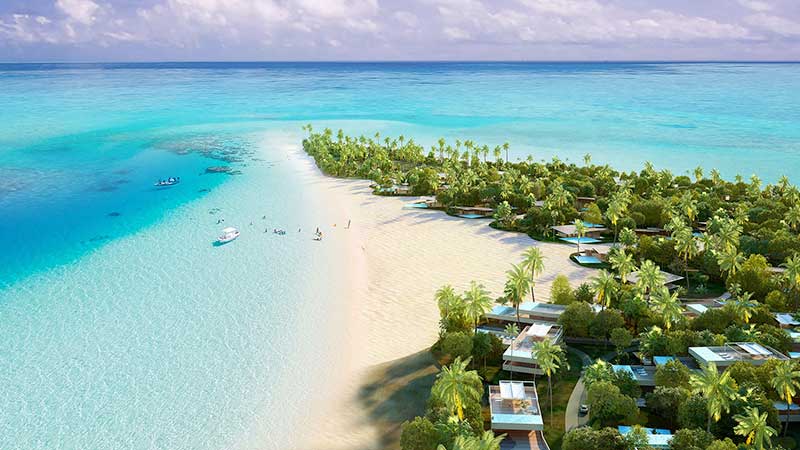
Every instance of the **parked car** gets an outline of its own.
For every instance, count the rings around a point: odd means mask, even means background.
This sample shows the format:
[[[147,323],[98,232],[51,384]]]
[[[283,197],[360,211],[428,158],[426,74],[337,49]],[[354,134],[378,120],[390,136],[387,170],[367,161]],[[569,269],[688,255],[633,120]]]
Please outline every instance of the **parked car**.
[[[579,408],[579,415],[581,416],[585,416],[588,414],[589,410],[589,406],[585,404],[581,404]]]

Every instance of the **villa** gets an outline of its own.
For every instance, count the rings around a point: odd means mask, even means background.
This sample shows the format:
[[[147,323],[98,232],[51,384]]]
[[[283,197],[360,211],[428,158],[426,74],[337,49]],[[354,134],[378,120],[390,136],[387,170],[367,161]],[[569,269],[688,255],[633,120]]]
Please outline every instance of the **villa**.
[[[524,302],[519,305],[519,323],[532,324],[538,321],[557,322],[559,318],[566,308],[566,306],[539,302]],[[515,308],[511,306],[501,305],[496,305],[484,316],[490,320],[495,320],[505,322],[517,322],[517,314]]]
[[[664,429],[642,428],[646,433],[648,440],[648,446],[657,449],[663,448],[664,449],[670,448],[669,442],[672,440],[673,436],[672,431]],[[624,436],[633,431],[633,427],[627,426],[618,426],[618,431]]]
[[[638,365],[612,365],[613,371],[623,371],[628,373],[632,376],[633,380],[637,382],[638,385],[646,387],[655,387],[655,380],[656,366]]]
[[[785,313],[774,313],[774,317],[777,322],[781,328],[789,328],[797,326],[800,326],[800,322],[795,318],[793,314]]]
[[[453,208],[454,214],[460,217],[465,218],[488,218],[493,216],[494,212],[494,208],[484,207],[480,207],[476,206],[472,207],[466,206],[454,206]]]
[[[498,385],[489,386],[489,401],[491,420],[491,428],[497,434],[508,434],[501,445],[501,449],[521,449],[550,450],[542,433],[544,425],[535,384],[529,381],[500,381]]]
[[[663,285],[670,289],[677,287],[675,283],[684,279],[684,277],[667,272],[661,270],[660,273],[664,280]],[[633,272],[627,276],[627,282],[631,284],[636,284],[639,280],[639,271]]]
[[[533,351],[535,343],[548,340],[554,344],[558,344],[563,337],[563,330],[560,326],[545,322],[537,322],[524,328],[520,334],[515,338],[503,354],[503,369],[512,372],[531,374],[538,375],[543,375],[544,371],[539,367]]]
[[[699,364],[704,365],[713,362],[720,369],[727,367],[739,361],[747,362],[753,365],[760,365],[771,359],[788,360],[789,358],[776,350],[761,344],[750,342],[744,343],[730,343],[717,347],[689,347],[689,354],[695,358]]]
[[[668,236],[669,234],[665,229],[657,227],[649,227],[645,228],[638,228],[633,231],[640,236],[649,236],[653,237],[658,236]]]

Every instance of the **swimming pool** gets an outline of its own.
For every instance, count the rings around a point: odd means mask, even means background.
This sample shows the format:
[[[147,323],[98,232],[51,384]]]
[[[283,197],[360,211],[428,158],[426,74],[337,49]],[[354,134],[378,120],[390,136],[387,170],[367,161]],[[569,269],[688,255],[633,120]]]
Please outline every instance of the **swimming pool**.
[[[599,243],[603,241],[594,238],[588,237],[580,237],[582,238],[574,237],[564,237],[559,239],[573,244],[588,244]]]
[[[404,205],[403,209],[426,209],[429,207],[427,203],[421,202],[417,202],[419,203],[411,203]]]
[[[598,258],[594,256],[586,256],[578,255],[580,256],[575,256],[576,261],[581,264],[602,264],[602,261]]]
[[[487,217],[479,214],[462,214],[458,217],[469,219],[474,219],[485,218]]]

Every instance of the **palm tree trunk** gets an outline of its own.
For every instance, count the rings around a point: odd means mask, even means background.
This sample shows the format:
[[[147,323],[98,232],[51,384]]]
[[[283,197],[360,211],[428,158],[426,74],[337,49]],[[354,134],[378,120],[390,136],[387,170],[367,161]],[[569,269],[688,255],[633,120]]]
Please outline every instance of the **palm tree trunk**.
[[[712,418],[711,414],[709,413],[707,421],[707,432],[710,433],[711,422],[711,418]]]
[[[550,411],[550,417],[551,423],[552,425],[553,416],[553,412],[552,393],[552,389],[551,376],[552,375],[548,374],[549,397]]]

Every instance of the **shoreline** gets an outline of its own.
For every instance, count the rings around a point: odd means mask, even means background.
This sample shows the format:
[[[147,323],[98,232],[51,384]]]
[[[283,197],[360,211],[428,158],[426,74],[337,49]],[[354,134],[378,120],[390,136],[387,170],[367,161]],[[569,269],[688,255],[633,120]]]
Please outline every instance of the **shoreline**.
[[[421,197],[385,197],[372,194],[368,180],[334,178],[324,175],[310,155],[298,143],[285,146],[292,170],[325,192],[325,203],[336,210],[336,217],[352,217],[347,273],[350,278],[350,295],[346,295],[347,323],[341,355],[347,355],[336,383],[326,383],[325,393],[319,396],[327,406],[303,421],[316,424],[314,433],[297,449],[382,449],[396,447],[399,437],[399,423],[416,415],[422,414],[428,391],[438,369],[428,350],[438,337],[439,311],[433,298],[435,290],[445,284],[452,284],[457,291],[465,290],[472,279],[484,284],[494,299],[502,294],[506,270],[521,259],[522,251],[531,246],[539,246],[546,257],[544,273],[538,277],[535,289],[537,301],[549,301],[552,281],[559,274],[567,275],[573,288],[587,280],[596,270],[579,266],[568,259],[575,248],[568,245],[535,241],[525,234],[503,231],[489,227],[490,220],[468,220],[451,216],[437,210],[404,210],[402,206]]]

